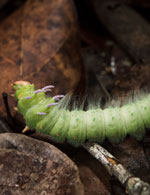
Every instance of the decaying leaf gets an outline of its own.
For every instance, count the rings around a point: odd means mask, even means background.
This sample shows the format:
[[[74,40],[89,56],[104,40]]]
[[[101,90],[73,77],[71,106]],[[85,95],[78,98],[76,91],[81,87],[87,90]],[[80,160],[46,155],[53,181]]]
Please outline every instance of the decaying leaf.
[[[56,86],[54,93],[65,93],[71,89],[77,84],[81,77],[82,69],[82,64],[80,60],[78,39],[77,30],[78,32],[76,14],[72,0],[36,0],[38,1],[28,0],[23,5],[0,23],[0,65],[1,69],[0,74],[1,81],[0,92],[6,91],[8,93],[12,93],[11,83],[21,79],[30,81],[35,83],[36,87],[41,87],[48,84],[52,84]],[[2,101],[0,101],[0,110],[3,111]]]

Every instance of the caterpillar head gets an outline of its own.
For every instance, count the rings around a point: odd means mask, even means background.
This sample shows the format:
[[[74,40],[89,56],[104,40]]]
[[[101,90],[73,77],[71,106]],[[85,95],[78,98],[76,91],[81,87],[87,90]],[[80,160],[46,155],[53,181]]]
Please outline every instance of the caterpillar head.
[[[26,81],[17,81],[13,83],[13,89],[16,91],[20,89],[25,86],[30,85],[30,82]]]
[[[27,81],[17,81],[13,83],[13,89],[16,91],[15,96],[17,99],[20,99],[22,96],[23,98],[26,93],[26,91],[33,90],[34,90],[34,85]]]
[[[27,81],[16,81],[13,85],[13,87],[15,90],[16,91],[15,96],[18,101],[18,109],[23,115],[25,111],[26,113],[27,108],[30,108],[35,105],[38,104],[45,109],[45,108],[49,110],[54,106],[58,104],[59,100],[63,98],[65,96],[63,95],[57,95],[52,97],[50,96],[47,97],[46,92],[51,92],[54,87],[53,85],[49,85],[37,90],[35,90],[34,85]],[[38,115],[41,115],[45,112],[38,111],[40,112],[37,112]]]

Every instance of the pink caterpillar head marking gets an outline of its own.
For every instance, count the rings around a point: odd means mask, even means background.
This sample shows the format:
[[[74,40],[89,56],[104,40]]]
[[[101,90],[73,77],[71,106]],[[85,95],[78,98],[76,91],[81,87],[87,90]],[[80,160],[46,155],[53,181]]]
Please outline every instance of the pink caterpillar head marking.
[[[14,82],[14,85],[23,85],[21,86],[26,85],[32,84],[31,83],[27,81],[21,81],[23,80]]]
[[[64,97],[64,95],[57,95],[52,97],[54,98],[52,99],[55,99],[57,101]]]
[[[33,96],[29,96],[25,97],[25,99],[31,99],[32,97]]]
[[[38,115],[46,115],[46,113],[44,112],[37,112]]]
[[[45,92],[41,89],[37,89],[39,90],[35,90],[34,93],[37,94],[43,92]]]
[[[50,103],[52,104],[47,104],[47,107],[49,107],[57,105],[59,103]]]
[[[17,90],[23,87],[24,86],[30,85],[31,83],[27,81],[25,81],[19,80],[21,81],[17,81],[12,84],[14,89]]]
[[[46,89],[43,88],[41,89],[35,90],[34,92],[35,94],[43,92],[46,92],[51,91],[49,92],[53,91],[49,88],[44,88]]]
[[[53,85],[49,85],[42,88],[44,90],[54,88],[54,86]]]

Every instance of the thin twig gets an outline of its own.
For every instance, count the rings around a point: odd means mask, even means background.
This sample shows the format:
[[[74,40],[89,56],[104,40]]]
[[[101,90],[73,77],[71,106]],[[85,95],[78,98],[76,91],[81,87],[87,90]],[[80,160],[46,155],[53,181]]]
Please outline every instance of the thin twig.
[[[95,143],[85,143],[87,144],[83,144],[83,147],[94,157],[105,166],[105,167],[108,171],[110,175],[114,175],[121,183],[126,188],[126,192],[130,195],[150,195],[150,186],[148,183],[144,182],[138,178],[133,176],[123,165],[118,162],[118,160],[105,149],[99,145]]]
[[[14,121],[10,111],[10,109],[8,101],[8,94],[4,92],[2,94],[3,101],[5,106],[5,108],[7,115],[8,121],[12,128],[14,125]]]

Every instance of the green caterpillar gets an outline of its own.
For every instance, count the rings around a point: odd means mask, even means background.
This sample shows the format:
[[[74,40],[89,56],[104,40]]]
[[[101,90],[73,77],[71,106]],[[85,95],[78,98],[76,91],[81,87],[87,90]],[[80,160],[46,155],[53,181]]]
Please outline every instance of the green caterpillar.
[[[123,140],[126,136],[128,134],[135,137],[139,142],[143,137],[145,133],[145,128],[150,128],[150,95],[148,94],[144,97],[131,103],[125,105],[121,107],[109,107],[105,109],[97,108],[90,109],[86,111],[80,110],[74,110],[70,111],[66,109],[61,107],[61,103],[58,103],[58,100],[64,96],[60,95],[62,96],[47,97],[45,93],[46,91],[50,91],[54,87],[50,85],[35,91],[34,85],[24,81],[19,81],[14,83],[14,88],[16,91],[15,95],[18,101],[18,109],[23,115],[26,122],[30,129],[34,129],[45,134],[49,134],[55,141],[62,142],[67,141],[75,146],[81,145],[83,143],[87,140],[101,143],[107,138],[110,142],[114,143],[118,143]]]

